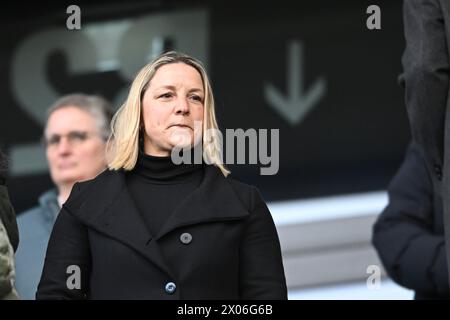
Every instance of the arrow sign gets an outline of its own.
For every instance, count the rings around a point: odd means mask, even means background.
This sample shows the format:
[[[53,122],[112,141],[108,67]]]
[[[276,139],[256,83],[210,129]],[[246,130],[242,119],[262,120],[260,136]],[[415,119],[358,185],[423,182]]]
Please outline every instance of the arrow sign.
[[[301,122],[308,113],[324,95],[326,90],[326,82],[323,78],[319,78],[309,90],[307,93],[303,92],[304,88],[303,79],[303,51],[302,44],[297,41],[293,41],[289,44],[288,53],[288,68],[287,72],[288,96],[286,97],[278,91],[275,87],[270,84],[266,84],[264,90],[265,98],[269,105],[293,126]]]

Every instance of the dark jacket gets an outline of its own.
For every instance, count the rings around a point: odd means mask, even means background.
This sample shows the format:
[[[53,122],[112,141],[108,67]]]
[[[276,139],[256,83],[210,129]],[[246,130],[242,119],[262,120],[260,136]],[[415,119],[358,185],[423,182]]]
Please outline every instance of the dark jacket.
[[[445,233],[447,260],[450,261],[450,152],[449,148],[450,142],[450,110],[449,106],[450,76],[450,0],[404,0],[404,19],[406,47],[403,57],[404,78],[404,84],[406,91],[406,104],[413,137],[423,149],[427,163],[436,192],[442,195],[444,212],[443,216]],[[450,263],[447,271],[450,273]]]
[[[433,191],[433,185],[422,154],[417,145],[411,144],[408,149],[405,159],[399,170],[388,187],[389,202],[387,206],[378,218],[374,226],[372,241],[389,276],[396,282],[402,286],[415,290],[415,299],[448,299],[450,296],[444,240],[442,198]]]
[[[64,205],[57,219],[49,241],[43,273],[37,291],[36,299],[264,299],[287,299],[287,291],[278,236],[270,213],[256,188],[237,182],[230,177],[225,178],[216,167],[207,166],[200,186],[182,202],[168,219],[157,235],[150,235],[128,192],[123,171],[106,171],[93,180],[75,185],[68,200]],[[69,266],[78,266],[81,272],[81,289],[68,289],[67,282],[72,273]]]

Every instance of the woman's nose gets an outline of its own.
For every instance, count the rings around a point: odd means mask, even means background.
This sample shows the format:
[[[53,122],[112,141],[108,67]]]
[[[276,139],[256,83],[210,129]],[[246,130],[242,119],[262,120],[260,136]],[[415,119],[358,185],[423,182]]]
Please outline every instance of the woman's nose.
[[[177,99],[176,103],[175,112],[177,114],[188,114],[189,112],[189,104],[187,99],[185,98],[179,98],[181,99]]]

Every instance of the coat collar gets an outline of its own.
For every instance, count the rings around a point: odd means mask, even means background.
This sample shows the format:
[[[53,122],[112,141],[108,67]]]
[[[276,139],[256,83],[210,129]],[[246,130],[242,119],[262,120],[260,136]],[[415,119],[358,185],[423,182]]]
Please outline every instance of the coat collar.
[[[68,201],[64,207],[86,224],[94,229],[126,244],[141,253],[161,268],[170,274],[159,247],[157,241],[172,231],[180,227],[201,223],[241,219],[247,217],[249,213],[231,185],[228,178],[224,177],[218,168],[214,166],[205,166],[204,176],[198,188],[179,204],[173,213],[169,216],[157,235],[151,235],[126,187],[124,171],[106,171],[91,182],[81,194],[82,201]]]
[[[240,219],[249,215],[249,213],[232,187],[229,182],[229,178],[225,178],[218,168],[214,166],[205,166],[205,172],[200,186],[180,203],[158,233],[156,239],[161,238],[178,227],[201,223],[217,221],[232,220]]]

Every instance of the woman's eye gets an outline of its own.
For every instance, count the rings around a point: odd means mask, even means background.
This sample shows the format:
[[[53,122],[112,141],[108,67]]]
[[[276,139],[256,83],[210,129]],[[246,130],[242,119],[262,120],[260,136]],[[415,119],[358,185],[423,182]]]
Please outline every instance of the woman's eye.
[[[165,93],[161,95],[157,98],[168,98],[172,97],[172,94],[170,93]]]
[[[200,96],[194,95],[190,97],[192,98],[191,99],[195,100],[196,101],[202,102],[202,98]]]

